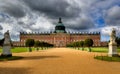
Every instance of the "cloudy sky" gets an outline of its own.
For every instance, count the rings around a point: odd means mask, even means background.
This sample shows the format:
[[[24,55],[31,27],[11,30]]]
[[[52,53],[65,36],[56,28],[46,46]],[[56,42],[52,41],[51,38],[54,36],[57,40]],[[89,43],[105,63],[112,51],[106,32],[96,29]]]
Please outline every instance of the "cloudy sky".
[[[72,31],[76,32],[81,31],[87,31],[92,32],[94,31],[101,32],[101,40],[104,41],[108,40],[109,38],[109,34],[112,28],[115,28],[117,31],[117,36],[119,36],[120,28],[120,0],[0,0],[0,38],[2,38],[4,33],[8,30],[10,30],[10,32],[12,40],[19,40],[19,32],[40,32],[53,31],[55,26],[58,21],[58,17],[62,17],[64,25],[66,26],[67,31],[73,32]]]

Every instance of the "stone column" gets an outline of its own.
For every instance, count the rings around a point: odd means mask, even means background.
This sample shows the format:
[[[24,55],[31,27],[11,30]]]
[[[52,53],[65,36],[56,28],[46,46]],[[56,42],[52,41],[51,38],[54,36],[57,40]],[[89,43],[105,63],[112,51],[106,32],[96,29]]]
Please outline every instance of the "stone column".
[[[110,39],[109,48],[108,55],[109,57],[118,56],[117,49],[117,43],[115,41],[116,37],[116,33],[115,29],[112,29],[112,31],[110,35]]]
[[[4,35],[4,39],[3,48],[1,56],[6,56],[7,57],[12,56],[11,49],[11,41],[9,33],[9,31],[7,31]]]

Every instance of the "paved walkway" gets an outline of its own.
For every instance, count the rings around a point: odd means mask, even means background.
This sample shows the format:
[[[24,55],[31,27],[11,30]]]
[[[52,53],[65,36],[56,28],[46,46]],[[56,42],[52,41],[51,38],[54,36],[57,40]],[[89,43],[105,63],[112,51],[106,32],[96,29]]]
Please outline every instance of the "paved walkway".
[[[34,52],[28,53],[30,52],[20,53],[15,53],[12,55],[17,56],[21,56],[26,57],[20,60],[10,61],[0,62],[0,74],[120,74],[120,63],[118,62],[109,62],[97,60],[93,59],[94,55],[98,54],[101,55],[101,53],[92,53],[84,51],[80,51],[67,48],[55,48],[51,49],[42,51]]]

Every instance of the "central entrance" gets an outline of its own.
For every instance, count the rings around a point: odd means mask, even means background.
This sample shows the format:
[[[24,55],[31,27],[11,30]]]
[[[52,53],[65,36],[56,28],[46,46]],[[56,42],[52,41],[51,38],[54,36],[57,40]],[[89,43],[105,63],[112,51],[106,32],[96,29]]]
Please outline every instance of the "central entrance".
[[[63,41],[59,41],[58,43],[58,47],[65,47],[64,44],[64,42]]]
[[[55,33],[54,42],[55,47],[66,47],[66,34],[64,33],[57,33],[56,35]]]
[[[56,41],[55,47],[65,47],[65,42],[63,41]]]

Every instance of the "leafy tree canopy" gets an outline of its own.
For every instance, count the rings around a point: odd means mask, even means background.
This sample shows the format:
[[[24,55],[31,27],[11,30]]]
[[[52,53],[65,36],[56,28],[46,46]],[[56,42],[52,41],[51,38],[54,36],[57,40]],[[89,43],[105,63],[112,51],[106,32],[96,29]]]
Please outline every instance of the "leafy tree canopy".
[[[34,46],[35,41],[33,40],[35,39],[27,39],[25,43],[27,47],[31,47]]]
[[[93,40],[91,39],[86,39],[84,42],[85,46],[90,47],[93,45]]]

